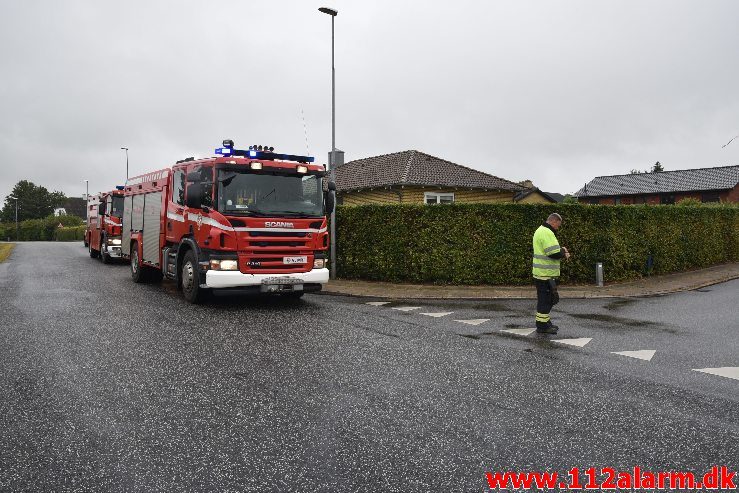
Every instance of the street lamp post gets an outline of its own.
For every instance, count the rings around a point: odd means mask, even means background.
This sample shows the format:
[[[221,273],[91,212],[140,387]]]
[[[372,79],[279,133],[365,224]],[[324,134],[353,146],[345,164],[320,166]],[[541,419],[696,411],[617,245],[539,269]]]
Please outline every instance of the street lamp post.
[[[319,11],[331,16],[331,24],[332,40],[331,47],[332,53],[331,57],[332,71],[332,150],[329,162],[329,177],[330,181],[335,182],[335,162],[336,154],[335,131],[335,72],[334,39],[334,20],[338,13],[337,10],[327,7],[320,7]],[[330,217],[330,275],[331,279],[336,279],[336,243],[335,220],[335,211],[332,211]],[[333,193],[335,198],[335,190],[328,193]]]
[[[121,150],[125,150],[126,158],[126,182],[128,179],[129,167],[128,148],[126,147],[121,147]]]
[[[89,182],[86,178],[84,181],[86,184],[86,189],[85,200],[86,202],[89,201]],[[87,205],[86,206],[87,208]]]

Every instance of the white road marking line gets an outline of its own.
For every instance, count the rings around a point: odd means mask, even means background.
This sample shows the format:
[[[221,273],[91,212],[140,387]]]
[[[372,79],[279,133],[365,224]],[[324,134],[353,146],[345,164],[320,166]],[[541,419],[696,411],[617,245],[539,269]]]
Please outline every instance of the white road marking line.
[[[633,351],[628,351],[612,352],[612,354],[620,355],[624,356],[643,360],[647,361],[651,361],[651,360],[656,352],[656,350],[637,350]]]
[[[535,332],[536,328],[517,328],[515,329],[505,329],[500,331],[502,332],[511,333],[511,334],[523,336],[527,336],[534,332]]]
[[[368,302],[365,304],[369,305],[374,306],[381,306],[391,303],[389,302]]]
[[[436,318],[443,317],[451,314],[454,312],[437,312],[433,313],[421,313],[419,314],[423,315]]]
[[[481,324],[490,320],[491,319],[473,319],[469,320],[454,320],[457,322],[463,323],[465,324],[472,325],[476,326]]]
[[[419,309],[422,307],[403,306],[399,307],[395,307],[391,309],[401,311],[405,312]]]
[[[693,369],[693,371],[696,371],[720,376],[737,380],[739,380],[739,367],[719,367],[717,368],[713,368]]]
[[[559,339],[551,341],[559,343],[578,347],[582,347],[589,343],[593,338],[572,338],[570,339]]]

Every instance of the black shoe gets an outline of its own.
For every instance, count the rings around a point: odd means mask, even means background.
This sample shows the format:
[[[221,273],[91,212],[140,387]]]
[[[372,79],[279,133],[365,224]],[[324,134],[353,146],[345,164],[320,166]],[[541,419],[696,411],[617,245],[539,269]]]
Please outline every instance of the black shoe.
[[[551,323],[543,324],[537,323],[536,331],[537,333],[546,334],[556,334],[557,332],[557,327],[552,325]]]
[[[559,329],[559,327],[558,326],[553,324],[550,322],[549,321],[548,327],[553,328],[555,331]]]

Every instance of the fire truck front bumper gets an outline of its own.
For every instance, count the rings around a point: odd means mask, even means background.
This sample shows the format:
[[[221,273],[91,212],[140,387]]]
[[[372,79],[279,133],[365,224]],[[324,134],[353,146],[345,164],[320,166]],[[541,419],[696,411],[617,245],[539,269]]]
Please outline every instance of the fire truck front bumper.
[[[329,271],[326,267],[322,269],[314,269],[306,273],[264,274],[245,274],[238,271],[225,271],[207,270],[205,277],[205,287],[214,289],[235,288],[258,288],[261,292],[270,293],[293,291],[319,291],[323,285],[329,281]]]

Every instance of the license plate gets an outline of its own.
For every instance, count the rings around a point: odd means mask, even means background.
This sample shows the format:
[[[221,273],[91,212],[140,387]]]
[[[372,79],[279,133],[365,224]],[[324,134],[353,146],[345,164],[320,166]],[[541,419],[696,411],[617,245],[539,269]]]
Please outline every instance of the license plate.
[[[294,257],[284,257],[283,260],[283,264],[287,265],[292,264],[303,264],[307,263],[307,256],[296,256]]]
[[[302,279],[286,277],[269,277],[271,278],[266,278],[262,280],[262,285],[293,285],[304,284]]]

